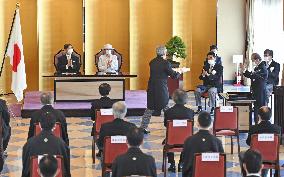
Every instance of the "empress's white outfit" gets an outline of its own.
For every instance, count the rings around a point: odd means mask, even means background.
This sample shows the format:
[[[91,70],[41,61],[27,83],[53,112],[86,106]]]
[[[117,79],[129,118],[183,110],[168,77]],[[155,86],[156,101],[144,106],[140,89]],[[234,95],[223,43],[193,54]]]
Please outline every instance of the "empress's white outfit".
[[[109,56],[105,54],[99,57],[98,66],[100,72],[117,72],[118,68],[118,60],[116,55],[109,55]],[[110,66],[108,66],[108,63],[110,63]]]

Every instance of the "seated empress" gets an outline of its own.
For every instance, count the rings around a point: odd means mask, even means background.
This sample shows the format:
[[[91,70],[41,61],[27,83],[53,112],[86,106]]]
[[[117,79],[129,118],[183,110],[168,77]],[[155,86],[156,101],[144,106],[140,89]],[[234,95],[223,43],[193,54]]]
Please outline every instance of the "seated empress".
[[[98,68],[99,72],[106,73],[116,73],[118,70],[119,69],[117,56],[112,54],[113,48],[111,44],[105,44],[102,50],[103,50],[104,54],[99,57],[98,66]]]

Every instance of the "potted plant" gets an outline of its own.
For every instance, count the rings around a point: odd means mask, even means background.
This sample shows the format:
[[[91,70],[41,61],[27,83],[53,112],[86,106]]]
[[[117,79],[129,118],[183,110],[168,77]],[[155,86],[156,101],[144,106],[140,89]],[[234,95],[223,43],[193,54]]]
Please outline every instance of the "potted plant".
[[[167,53],[168,60],[172,65],[173,68],[178,68],[180,64],[180,63],[173,60],[175,57],[175,59],[180,58],[185,59],[187,56],[186,52],[186,48],[185,44],[180,37],[176,36],[174,36],[166,43]]]

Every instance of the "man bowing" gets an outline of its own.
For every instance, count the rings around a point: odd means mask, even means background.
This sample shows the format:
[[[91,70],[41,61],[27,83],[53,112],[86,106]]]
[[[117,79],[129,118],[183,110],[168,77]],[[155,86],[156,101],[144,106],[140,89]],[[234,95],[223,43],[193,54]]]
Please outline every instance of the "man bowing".
[[[155,111],[159,113],[163,110],[165,110],[164,111],[168,109],[169,95],[167,83],[168,76],[169,76],[174,79],[178,79],[183,70],[181,70],[177,72],[173,70],[170,64],[166,59],[167,50],[165,46],[161,46],[156,49],[157,57],[155,58],[149,63],[150,67],[150,77],[148,82],[147,97],[147,109],[146,109],[142,118],[141,127],[142,128],[144,129],[144,133],[147,134],[150,132],[147,129],[151,117],[154,112]]]

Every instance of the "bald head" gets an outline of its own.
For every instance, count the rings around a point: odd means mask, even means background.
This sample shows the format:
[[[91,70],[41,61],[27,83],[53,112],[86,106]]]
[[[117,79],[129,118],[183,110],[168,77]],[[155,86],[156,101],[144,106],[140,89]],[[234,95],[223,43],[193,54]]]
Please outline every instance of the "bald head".
[[[42,93],[40,98],[42,105],[53,104],[53,95],[49,92],[45,92],[47,93]]]
[[[114,118],[118,118],[123,119],[125,116],[127,112],[127,108],[124,102],[123,101],[119,101],[119,102],[114,103],[112,107],[113,111]]]
[[[272,115],[271,110],[272,109],[267,106],[262,106],[259,110],[258,114],[261,120],[268,121],[269,121]]]

